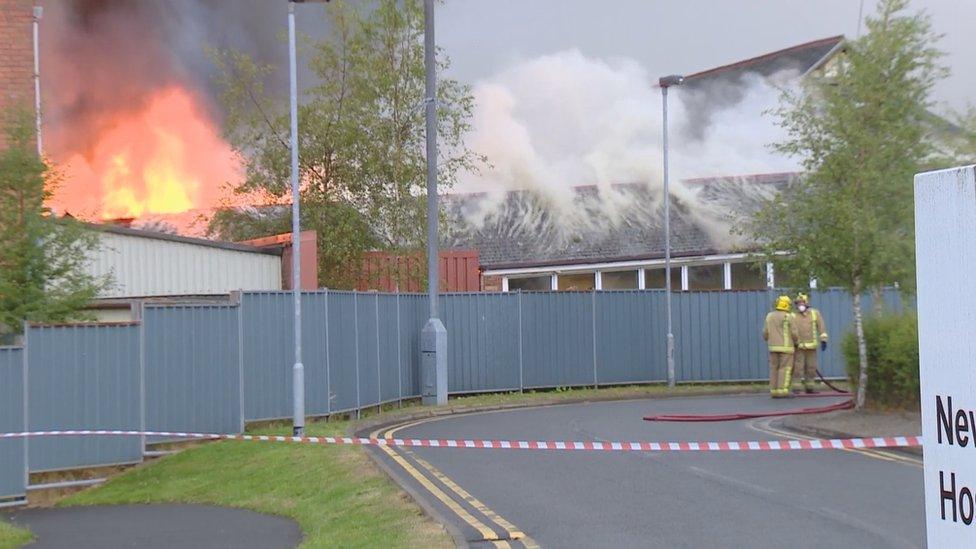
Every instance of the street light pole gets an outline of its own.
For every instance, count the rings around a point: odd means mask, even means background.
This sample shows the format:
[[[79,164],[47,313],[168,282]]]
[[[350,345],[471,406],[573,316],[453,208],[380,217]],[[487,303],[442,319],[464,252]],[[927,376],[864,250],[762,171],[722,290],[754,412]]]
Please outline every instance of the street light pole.
[[[301,302],[300,223],[300,193],[298,151],[297,84],[297,65],[295,19],[295,2],[289,1],[288,8],[289,68],[290,78],[290,133],[292,212],[292,290],[294,306],[294,362],[292,370],[293,378],[293,436],[304,436],[305,413],[304,368],[302,362],[301,336],[302,332]]]
[[[671,256],[670,235],[671,231],[670,220],[669,170],[668,129],[668,88],[682,83],[684,79],[681,75],[672,75],[658,79],[662,91],[663,111],[662,121],[663,131],[663,184],[664,206],[665,246],[665,277],[666,299],[667,333],[667,372],[668,386],[672,388],[676,386],[676,377],[674,359],[674,337],[672,327],[672,307]]]
[[[427,177],[427,215],[428,231],[427,235],[429,320],[421,332],[421,380],[422,404],[427,405],[441,405],[447,403],[447,330],[438,317],[437,301],[439,272],[438,233],[439,218],[437,176],[437,98],[434,22],[434,0],[424,0],[425,26],[424,44],[425,64],[426,147]]]

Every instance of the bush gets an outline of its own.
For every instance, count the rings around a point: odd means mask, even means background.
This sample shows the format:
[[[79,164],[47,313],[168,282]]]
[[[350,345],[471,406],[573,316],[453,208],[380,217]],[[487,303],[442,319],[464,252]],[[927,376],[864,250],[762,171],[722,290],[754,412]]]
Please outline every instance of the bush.
[[[919,362],[917,318],[913,312],[904,314],[867,317],[864,323],[868,363],[868,383],[867,400],[873,404],[889,407],[904,408],[917,408],[919,401]],[[845,335],[842,345],[842,350],[845,360],[847,373],[852,385],[856,389],[859,372],[859,365],[856,336],[853,330]]]

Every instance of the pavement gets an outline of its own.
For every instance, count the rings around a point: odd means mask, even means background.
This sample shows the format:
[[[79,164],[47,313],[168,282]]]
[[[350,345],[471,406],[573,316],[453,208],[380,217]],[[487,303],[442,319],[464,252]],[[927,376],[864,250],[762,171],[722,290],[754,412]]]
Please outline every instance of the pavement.
[[[296,547],[303,539],[298,523],[284,518],[261,514],[246,510],[202,505],[154,505],[91,506],[22,510],[0,516],[0,520],[7,520],[17,525],[29,528],[35,535],[36,541],[28,546],[32,549],[58,548],[89,549],[112,547],[137,547],[147,549],[160,549],[173,547],[267,549]]]
[[[633,452],[563,452],[490,449],[403,448],[375,447],[369,449],[380,462],[432,514],[447,525],[461,545],[515,547],[831,547],[924,547],[925,536],[921,461],[913,457],[886,451],[823,450],[778,452],[641,453]],[[776,410],[839,402],[839,398],[772,400],[763,394],[585,403],[448,416],[375,430],[376,434],[401,438],[594,441],[735,441],[791,438],[766,419],[715,423],[663,423],[643,421],[644,415],[667,413],[708,414]]]

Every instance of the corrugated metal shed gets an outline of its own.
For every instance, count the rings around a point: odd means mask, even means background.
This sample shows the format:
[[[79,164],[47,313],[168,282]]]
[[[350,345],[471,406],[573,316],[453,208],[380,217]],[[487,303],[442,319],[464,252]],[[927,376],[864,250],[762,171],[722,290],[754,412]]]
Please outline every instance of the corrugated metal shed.
[[[101,248],[92,254],[88,270],[96,276],[112,274],[114,285],[99,297],[108,298],[145,297],[175,295],[210,295],[225,294],[237,290],[281,290],[282,283],[280,250],[267,250],[250,246],[191,238],[118,227],[94,226],[100,232]]]

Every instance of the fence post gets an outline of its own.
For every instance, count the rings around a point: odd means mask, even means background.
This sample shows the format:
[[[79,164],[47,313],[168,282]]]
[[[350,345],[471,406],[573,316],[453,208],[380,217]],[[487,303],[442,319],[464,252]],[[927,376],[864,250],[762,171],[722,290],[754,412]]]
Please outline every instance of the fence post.
[[[400,317],[401,313],[400,308],[400,294],[398,290],[395,294],[396,310],[396,339],[398,378],[398,408],[402,407],[402,363],[401,340],[401,326]]]
[[[517,292],[518,316],[518,354],[519,376],[519,389],[520,393],[524,393],[523,362],[523,340],[522,317],[522,291],[520,288]]]
[[[323,288],[325,299],[325,323],[324,327],[325,351],[326,383],[326,405],[325,412],[327,416],[331,414],[332,391],[331,390],[331,366],[329,329],[330,317],[330,309],[329,305],[330,301],[328,288]]]
[[[597,293],[595,289],[591,293],[591,321],[592,343],[593,382],[594,386],[594,389],[598,388],[597,361],[597,337],[596,304],[596,297]]]
[[[25,321],[23,325],[22,377],[23,399],[23,431],[30,431],[29,410],[29,324]],[[30,484],[29,445],[31,437],[25,437],[23,441],[24,479],[25,497]]]
[[[379,294],[378,291],[375,295],[375,328],[376,352],[377,364],[376,368],[377,372],[377,388],[378,392],[377,399],[377,405],[381,410],[383,401],[382,394],[382,385],[381,381],[382,371],[380,363],[380,338],[379,334],[380,330],[379,319]]]
[[[147,413],[146,408],[146,364],[145,325],[146,321],[145,306],[145,302],[140,302],[139,347],[139,386],[140,393],[139,397],[140,417],[140,430],[146,431],[147,424],[146,417]],[[146,436],[141,434],[142,452],[145,455],[146,445]]]
[[[244,352],[243,303],[243,292],[235,292],[237,308],[238,346],[238,365],[239,387],[239,411],[240,415],[239,420],[239,429],[242,434],[245,430],[246,419],[245,411]],[[139,328],[142,329],[142,323]]]
[[[360,367],[359,350],[359,335],[358,312],[358,291],[353,291],[354,305],[354,335],[355,357],[356,401],[356,419],[360,418],[361,399],[360,394],[360,375],[359,371]]]

